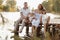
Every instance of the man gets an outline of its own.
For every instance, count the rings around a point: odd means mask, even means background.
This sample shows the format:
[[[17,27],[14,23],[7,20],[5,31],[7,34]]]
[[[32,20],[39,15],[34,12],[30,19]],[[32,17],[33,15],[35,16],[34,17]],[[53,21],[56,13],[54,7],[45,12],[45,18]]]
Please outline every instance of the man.
[[[24,2],[24,7],[20,10],[21,14],[21,18],[18,20],[17,21],[15,25],[15,31],[18,32],[19,30],[19,22],[20,24],[22,20],[22,27],[20,31],[21,33],[22,31],[22,30],[25,25],[24,19],[27,18],[30,12],[30,8],[29,10],[27,2]],[[26,34],[28,34],[29,27],[26,27]]]

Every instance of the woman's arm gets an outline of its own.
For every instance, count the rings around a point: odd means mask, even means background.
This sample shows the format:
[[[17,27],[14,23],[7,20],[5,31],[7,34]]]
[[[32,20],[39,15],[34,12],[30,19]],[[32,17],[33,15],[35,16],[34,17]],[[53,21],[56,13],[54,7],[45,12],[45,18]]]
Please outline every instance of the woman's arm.
[[[42,15],[40,18],[40,23],[42,23]]]

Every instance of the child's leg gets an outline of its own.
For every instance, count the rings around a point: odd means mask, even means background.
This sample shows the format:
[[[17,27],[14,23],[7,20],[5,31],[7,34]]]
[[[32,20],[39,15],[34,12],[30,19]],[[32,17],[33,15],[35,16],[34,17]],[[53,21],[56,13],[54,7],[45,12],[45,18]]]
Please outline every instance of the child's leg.
[[[36,37],[38,33],[37,28],[36,26],[35,28],[35,32],[34,30],[35,35]]]
[[[34,34],[35,26],[32,26],[32,36]]]
[[[46,36],[46,27],[47,27],[45,22],[44,27],[44,36]]]
[[[37,27],[35,27],[35,33],[37,31]]]

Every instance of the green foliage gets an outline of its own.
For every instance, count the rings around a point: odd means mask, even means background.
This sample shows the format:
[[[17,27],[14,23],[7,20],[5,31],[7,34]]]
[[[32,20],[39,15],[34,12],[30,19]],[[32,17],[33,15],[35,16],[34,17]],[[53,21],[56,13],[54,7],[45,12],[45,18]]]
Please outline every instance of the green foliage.
[[[5,12],[3,11],[8,12],[9,12],[10,8],[15,8],[16,6],[16,1],[14,0],[8,0],[6,1],[6,5],[2,5],[3,1],[4,0],[0,0],[0,12]]]
[[[60,0],[53,0],[52,2],[48,1],[49,2],[44,1],[42,4],[46,9],[48,12],[52,12],[53,11],[57,13],[60,13]],[[52,4],[52,7],[49,6]]]
[[[12,6],[16,5],[16,1],[14,0],[8,0],[10,1],[7,0],[6,4],[7,2],[7,5]]]
[[[7,5],[3,7],[3,10],[7,12],[9,11],[9,6]]]
[[[3,0],[0,0],[0,6],[3,2]]]
[[[50,2],[48,2],[44,1],[42,4],[45,8],[47,11],[48,12],[50,12],[50,7],[49,9]]]
[[[57,0],[54,2],[53,9],[54,11],[59,13],[60,11],[60,1],[58,0]]]

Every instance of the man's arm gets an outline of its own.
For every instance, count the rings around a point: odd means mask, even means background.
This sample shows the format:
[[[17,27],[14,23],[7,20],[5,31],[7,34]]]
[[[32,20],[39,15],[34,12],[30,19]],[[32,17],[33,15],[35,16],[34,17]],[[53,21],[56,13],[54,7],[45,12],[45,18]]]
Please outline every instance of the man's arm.
[[[23,16],[23,14],[24,13],[20,12],[21,16]]]

